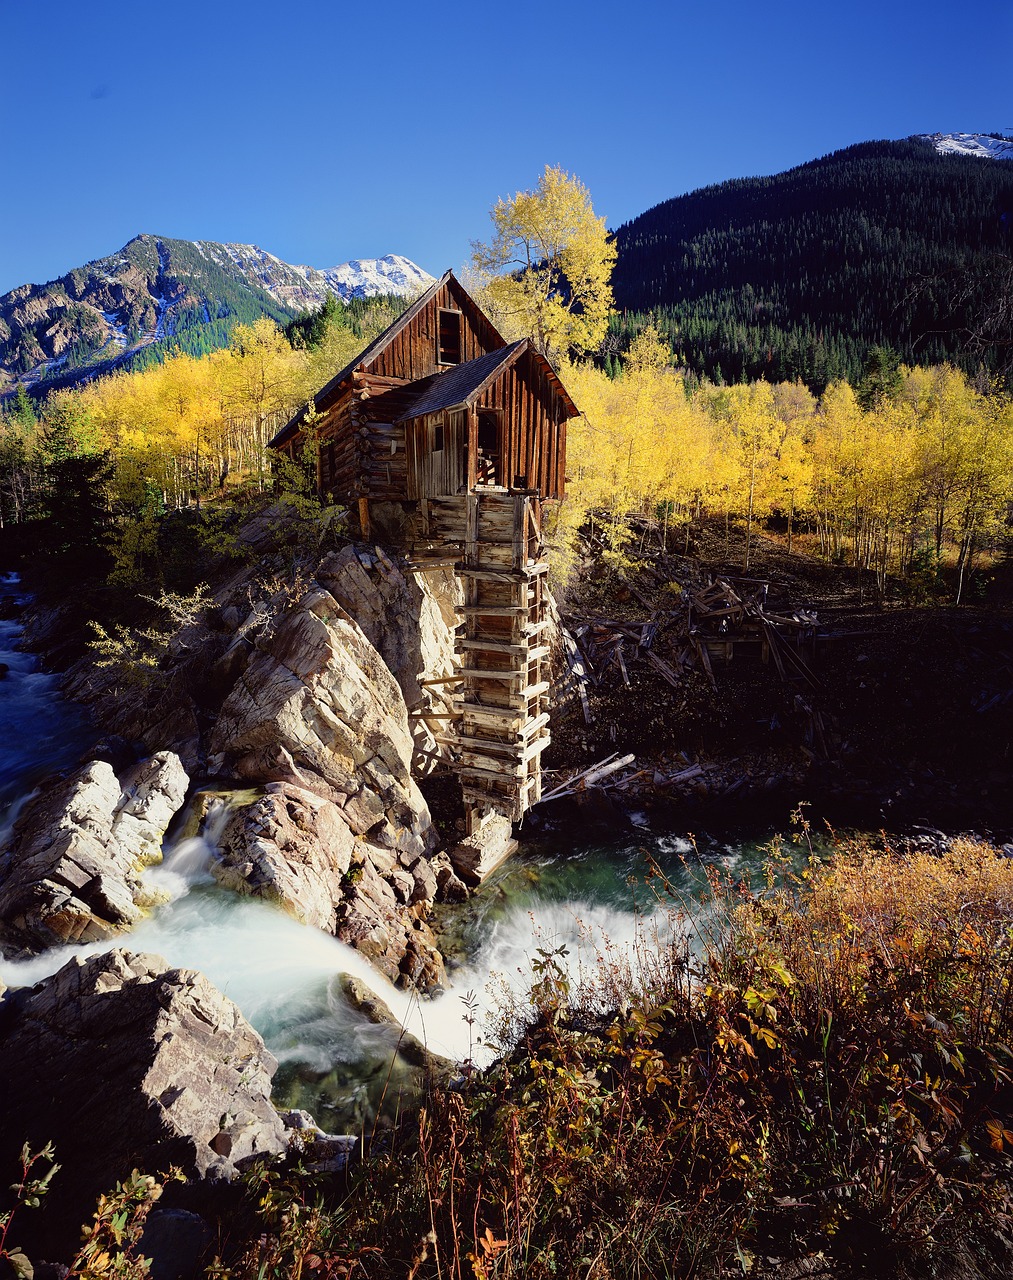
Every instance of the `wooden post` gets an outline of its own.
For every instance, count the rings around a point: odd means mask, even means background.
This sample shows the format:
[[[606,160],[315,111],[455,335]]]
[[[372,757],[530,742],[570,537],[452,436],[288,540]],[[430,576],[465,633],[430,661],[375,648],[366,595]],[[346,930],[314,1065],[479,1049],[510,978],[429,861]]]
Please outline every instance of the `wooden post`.
[[[369,540],[370,536],[370,523],[368,505],[368,499],[361,496],[358,500],[358,510],[361,533],[363,540]]]

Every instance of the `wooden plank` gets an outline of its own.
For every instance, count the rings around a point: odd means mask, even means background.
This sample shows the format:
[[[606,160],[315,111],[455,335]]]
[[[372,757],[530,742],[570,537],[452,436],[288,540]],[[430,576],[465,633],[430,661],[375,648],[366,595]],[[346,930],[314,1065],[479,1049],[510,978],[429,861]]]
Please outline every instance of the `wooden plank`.
[[[545,657],[551,650],[547,645],[532,649],[527,643],[512,643],[489,638],[480,637],[473,639],[459,639],[456,644],[457,650],[486,650],[490,652],[518,656],[530,661],[537,657]]]
[[[480,752],[462,751],[455,765],[455,771],[464,775],[476,774],[508,778],[525,776],[525,763],[520,760],[507,760],[484,754]]]
[[[467,497],[466,516],[465,545],[465,565],[473,565],[477,563],[477,546],[476,548],[479,502],[477,495],[469,494]]]
[[[498,727],[520,728],[524,723],[523,708],[506,707],[502,708],[463,700],[455,702],[455,715],[467,720],[471,720],[479,724],[486,723]]]
[[[478,679],[489,679],[505,681],[516,681],[523,679],[523,673],[513,669],[498,669],[471,667],[461,667],[462,676]]]
[[[535,718],[525,723],[519,732],[522,738],[528,738],[537,733],[542,729],[547,727],[550,721],[550,712],[544,712]]]
[[[455,570],[463,577],[469,577],[481,581],[486,581],[510,585],[527,583],[529,580],[548,572],[549,568],[547,563],[534,564],[519,570],[485,570],[463,562],[455,566]]]
[[[529,613],[530,605],[479,605],[455,606],[455,612],[469,616],[480,616],[485,615],[495,617],[511,617]]]
[[[451,747],[462,747],[475,749],[518,759],[522,756],[525,748],[523,743],[502,742],[469,735],[446,735],[437,735],[437,741],[444,745]]]

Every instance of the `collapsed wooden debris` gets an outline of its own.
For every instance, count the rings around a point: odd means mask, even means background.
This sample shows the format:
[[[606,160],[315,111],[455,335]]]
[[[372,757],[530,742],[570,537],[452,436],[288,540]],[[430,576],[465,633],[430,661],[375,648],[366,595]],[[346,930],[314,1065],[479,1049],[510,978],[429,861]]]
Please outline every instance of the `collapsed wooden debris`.
[[[768,604],[769,582],[753,579],[713,575],[692,583],[666,582],[653,570],[643,570],[638,585],[624,579],[628,599],[636,600],[648,614],[641,621],[589,614],[570,614],[563,631],[565,669],[559,692],[559,703],[579,699],[585,724],[595,723],[591,693],[632,688],[631,674],[639,665],[648,667],[674,689],[683,689],[690,673],[700,673],[716,691],[718,687],[717,668],[744,653],[758,658],[765,665],[771,663],[785,688],[787,711],[802,722],[805,746],[816,755],[827,755],[827,729],[809,697],[823,686],[809,659],[823,635],[815,612],[802,608],[776,610]]]
[[[618,758],[617,752],[612,755],[570,777],[567,781],[542,795],[541,803],[585,790],[602,784],[606,778],[617,774],[635,762],[635,757],[632,753]]]

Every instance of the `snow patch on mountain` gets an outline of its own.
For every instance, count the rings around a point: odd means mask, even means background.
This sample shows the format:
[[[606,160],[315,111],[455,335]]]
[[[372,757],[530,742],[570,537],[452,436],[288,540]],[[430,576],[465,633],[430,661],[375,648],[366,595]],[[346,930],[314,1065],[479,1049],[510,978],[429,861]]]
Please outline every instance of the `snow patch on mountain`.
[[[343,300],[383,295],[411,296],[424,290],[433,284],[435,278],[402,255],[389,254],[375,259],[356,259],[323,271],[323,275],[329,289]]]
[[[413,296],[432,285],[434,278],[406,257],[393,254],[374,259],[357,259],[326,269],[287,263],[255,244],[194,242],[201,253],[222,266],[235,270],[262,289],[278,303],[293,310],[305,310],[321,305],[330,293],[347,303],[352,298],[366,298],[380,295]]]
[[[998,137],[988,134],[952,133],[937,133],[917,135],[931,142],[938,154],[955,154],[989,158],[1013,160],[1013,139]]]

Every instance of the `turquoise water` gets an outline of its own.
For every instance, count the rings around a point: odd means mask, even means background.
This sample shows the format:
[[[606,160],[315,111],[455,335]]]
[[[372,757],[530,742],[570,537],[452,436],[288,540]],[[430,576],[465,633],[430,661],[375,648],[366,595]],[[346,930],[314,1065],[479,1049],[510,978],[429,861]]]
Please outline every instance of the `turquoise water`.
[[[148,872],[151,889],[164,900],[120,945],[162,956],[173,966],[199,969],[241,1008],[279,1060],[275,1098],[286,1106],[305,1106],[331,1131],[356,1131],[393,1114],[418,1087],[418,1076],[397,1052],[402,1027],[437,1054],[455,1061],[489,1062],[504,1046],[505,1011],[525,1009],[539,952],[552,952],[575,984],[608,957],[610,963],[635,967],[645,948],[669,945],[677,933],[706,924],[706,911],[697,903],[711,868],[738,882],[760,876],[770,833],[690,834],[672,829],[672,820],[639,816],[629,833],[605,836],[588,827],[522,843],[521,849],[465,905],[440,909],[436,921],[448,959],[448,990],[438,999],[424,1000],[391,987],[356,951],[267,904],[222,890],[209,873],[224,810],[217,810],[199,837],[181,838],[167,848],[163,865]],[[0,621],[0,659],[11,671],[0,683],[0,828],[14,818],[20,801],[45,774],[75,762],[93,734],[83,713],[60,697],[57,679],[39,670],[33,657],[18,650],[18,623]],[[85,947],[57,947],[26,963],[0,962],[0,979],[12,986],[27,985],[55,972],[72,956],[108,951],[106,942]],[[377,1026],[349,1005],[342,988],[346,974],[366,983],[392,1010],[394,1025]],[[0,593],[16,594],[20,585],[11,575],[0,581]],[[665,879],[651,876],[652,862]]]

